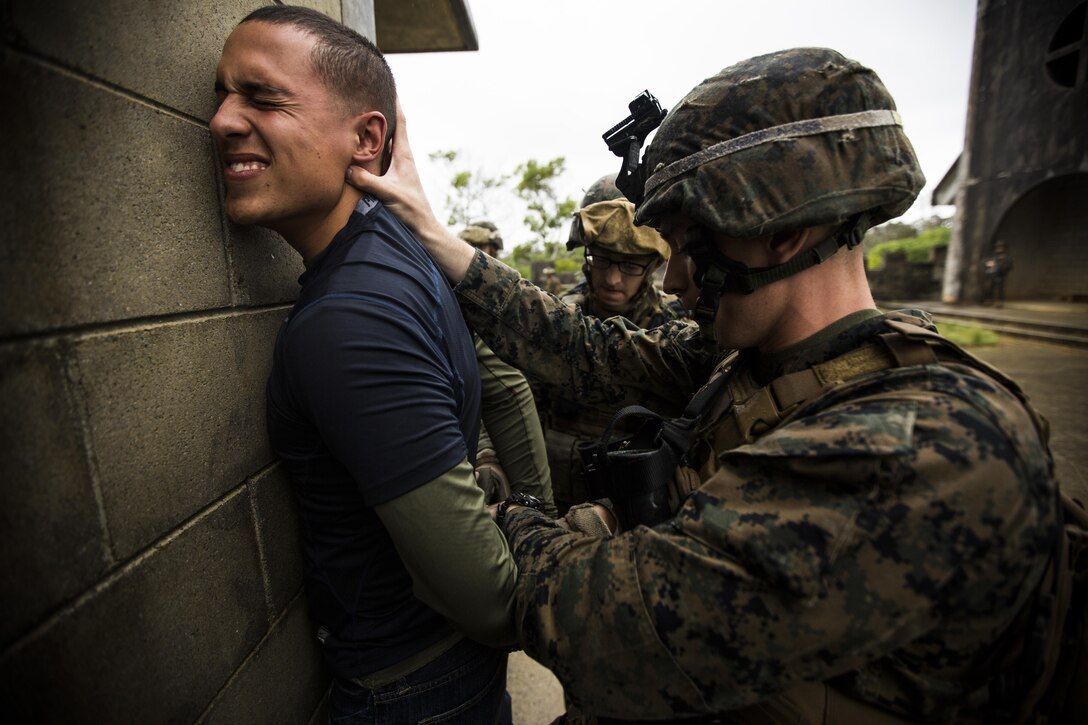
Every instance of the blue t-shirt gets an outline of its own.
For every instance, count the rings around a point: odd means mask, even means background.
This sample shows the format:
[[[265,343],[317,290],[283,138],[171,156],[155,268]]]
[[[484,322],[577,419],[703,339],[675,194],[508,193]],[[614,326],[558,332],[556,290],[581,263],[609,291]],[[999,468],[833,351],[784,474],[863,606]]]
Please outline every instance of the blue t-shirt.
[[[446,621],[412,594],[412,582],[374,508],[435,479],[466,458],[473,462],[480,421],[480,385],[473,342],[449,285],[417,239],[376,200],[364,196],[349,221],[300,278],[300,297],[278,335],[268,389],[268,428],[272,448],[288,470],[298,501],[311,616],[317,624],[331,668],[342,677],[360,676],[395,664],[452,633]]]

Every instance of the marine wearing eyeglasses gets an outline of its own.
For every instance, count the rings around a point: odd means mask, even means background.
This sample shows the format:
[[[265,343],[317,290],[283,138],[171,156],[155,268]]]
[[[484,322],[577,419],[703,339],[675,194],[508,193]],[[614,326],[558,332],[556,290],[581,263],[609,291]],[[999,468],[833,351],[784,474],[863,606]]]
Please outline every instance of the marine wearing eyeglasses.
[[[586,279],[561,296],[562,301],[578,306],[583,312],[602,319],[622,316],[626,327],[650,329],[686,315],[676,296],[663,294],[653,283],[653,274],[669,257],[669,247],[653,228],[633,226],[634,205],[623,197],[614,184],[614,174],[601,178],[590,187],[573,221],[568,249],[584,246],[585,263],[582,268]],[[544,429],[556,506],[561,513],[587,498],[582,463],[576,448],[581,442],[598,439],[616,411],[611,405],[593,406],[560,391],[536,389],[539,413]]]
[[[653,274],[669,257],[669,247],[655,230],[632,225],[634,206],[621,195],[614,183],[614,175],[608,175],[595,182],[587,192],[573,221],[567,248],[573,250],[580,246],[584,247],[586,263],[582,267],[586,279],[563,296],[564,301],[578,305],[583,311],[596,317],[605,318],[622,315],[638,327],[648,329],[685,315],[683,309],[675,297],[662,294],[653,284]]]

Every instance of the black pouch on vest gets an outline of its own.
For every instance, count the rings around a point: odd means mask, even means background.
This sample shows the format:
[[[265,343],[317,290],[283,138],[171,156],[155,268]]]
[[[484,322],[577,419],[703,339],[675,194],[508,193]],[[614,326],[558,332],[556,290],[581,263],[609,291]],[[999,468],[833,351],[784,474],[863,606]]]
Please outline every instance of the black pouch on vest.
[[[639,525],[653,526],[669,519],[674,512],[669,504],[669,485],[687,450],[692,432],[724,384],[725,376],[720,374],[695,395],[680,418],[668,420],[641,406],[627,406],[616,414],[598,441],[579,444],[578,450],[585,467],[584,476],[590,500],[605,497],[610,498],[622,529],[627,530]],[[647,419],[632,437],[612,439],[612,430],[622,421],[635,417]]]
[[[629,406],[617,414],[599,441],[582,443],[577,448],[584,464],[584,478],[590,499],[610,498],[622,529],[627,530],[641,524],[652,526],[668,519],[671,515],[668,497],[668,483],[672,479],[680,454],[660,434],[666,422],[654,413],[639,406]],[[634,416],[650,418],[633,437],[610,440],[613,427],[620,421]]]

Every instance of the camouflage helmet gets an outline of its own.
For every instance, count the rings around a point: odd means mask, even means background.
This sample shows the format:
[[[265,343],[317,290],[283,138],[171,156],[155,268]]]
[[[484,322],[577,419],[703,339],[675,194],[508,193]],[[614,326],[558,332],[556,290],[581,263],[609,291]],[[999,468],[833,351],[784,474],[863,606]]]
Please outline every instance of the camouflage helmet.
[[[615,183],[618,174],[613,173],[601,177],[597,180],[589,187],[580,203],[579,208],[584,208],[597,202],[624,198],[623,194],[617,187]]]
[[[575,213],[572,229],[577,229],[580,241],[587,247],[591,245],[619,254],[636,255],[656,255],[663,260],[668,260],[670,253],[669,246],[657,231],[650,227],[636,227],[633,222],[635,206],[629,201],[624,198],[593,203]]]
[[[622,192],[617,188],[615,182],[618,175],[614,173],[600,177],[587,190],[578,208],[583,209],[595,203],[625,198]],[[576,217],[571,226],[566,249],[572,250],[584,244],[582,237],[582,229]]]
[[[903,213],[915,199],[925,181],[914,152],[903,130],[892,97],[873,71],[829,49],[799,48],[758,56],[730,66],[694,88],[665,118],[646,153],[644,195],[635,215],[635,223],[656,225],[664,214],[677,211],[710,229],[731,237],[749,237],[857,219],[857,232]]]
[[[458,237],[477,248],[486,245],[493,245],[497,251],[503,249],[502,237],[495,224],[487,220],[476,220],[470,222],[462,231],[458,233]]]

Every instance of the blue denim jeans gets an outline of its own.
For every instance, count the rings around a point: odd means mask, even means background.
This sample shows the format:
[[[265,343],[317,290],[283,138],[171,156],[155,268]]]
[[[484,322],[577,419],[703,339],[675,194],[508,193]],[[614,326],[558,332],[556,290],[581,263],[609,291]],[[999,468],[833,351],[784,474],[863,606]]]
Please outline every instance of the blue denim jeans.
[[[328,709],[330,725],[378,724],[401,725],[408,723],[449,723],[510,725],[512,721],[510,700],[506,690],[507,653],[486,647],[466,638],[426,665],[398,680],[378,688],[369,689],[351,680],[334,678],[330,689]]]

